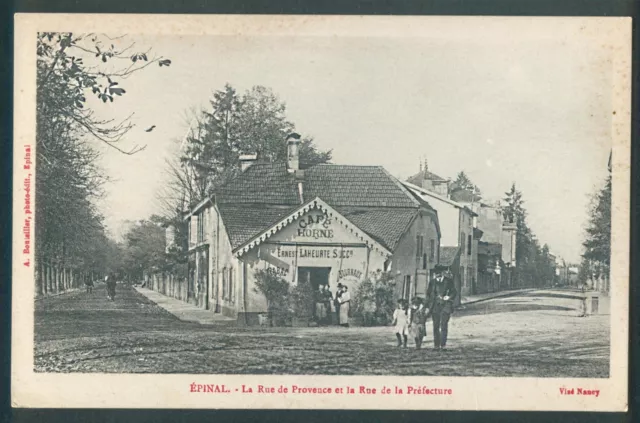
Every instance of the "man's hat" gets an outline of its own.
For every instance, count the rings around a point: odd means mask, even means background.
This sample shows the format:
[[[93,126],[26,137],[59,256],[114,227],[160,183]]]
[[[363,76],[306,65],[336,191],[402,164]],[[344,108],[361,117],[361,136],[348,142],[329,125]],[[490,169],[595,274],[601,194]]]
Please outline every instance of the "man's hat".
[[[439,264],[434,267],[434,271],[440,273],[445,271],[449,269],[447,268],[449,267]]]
[[[344,286],[340,283],[338,283],[337,286],[338,288],[342,288]]]

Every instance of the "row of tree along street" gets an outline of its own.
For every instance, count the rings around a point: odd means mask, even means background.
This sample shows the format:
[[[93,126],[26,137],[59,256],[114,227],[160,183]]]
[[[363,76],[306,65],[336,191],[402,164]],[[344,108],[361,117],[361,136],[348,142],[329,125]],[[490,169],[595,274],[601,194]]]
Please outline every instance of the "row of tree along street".
[[[144,272],[153,269],[168,271],[179,277],[186,277],[187,232],[182,220],[183,211],[201,200],[240,171],[240,156],[244,153],[257,153],[259,160],[280,160],[286,157],[285,136],[297,129],[287,118],[285,103],[268,88],[259,85],[241,93],[228,84],[214,93],[207,108],[190,112],[187,121],[189,129],[185,139],[175,140],[182,146],[178,155],[166,163],[168,182],[158,196],[162,207],[157,214],[132,226],[120,244],[107,237],[102,216],[96,205],[108,180],[98,163],[97,143],[103,143],[125,154],[138,154],[145,146],[123,147],[121,141],[134,127],[129,119],[119,122],[96,118],[95,107],[114,102],[127,91],[120,85],[129,76],[153,65],[163,67],[171,65],[171,60],[153,54],[150,50],[138,51],[135,43],[126,43],[126,37],[112,38],[90,34],[42,33],[38,35],[37,88],[36,273],[36,294],[54,293],[78,286],[87,278],[97,278],[111,271],[139,281]],[[546,244],[541,245],[529,227],[523,196],[514,183],[506,193],[502,203],[504,218],[517,224],[516,267],[515,276],[519,286],[532,286],[555,278],[555,263]],[[606,273],[609,265],[611,180],[610,175],[605,186],[595,197],[585,241],[583,274]],[[305,166],[331,162],[332,152],[319,149],[312,137],[304,137],[301,144],[300,161]],[[164,227],[170,223],[176,228],[174,249],[165,252]],[[480,192],[461,171],[455,183],[459,187]]]
[[[96,103],[112,103],[126,92],[119,82],[151,65],[163,67],[171,64],[170,60],[152,55],[150,51],[137,51],[135,43],[127,43],[124,37],[111,38],[103,35],[42,32],[37,35],[37,89],[36,168],[35,277],[37,295],[56,293],[80,286],[85,280],[98,278],[111,270],[117,270],[122,262],[123,249],[107,236],[102,217],[95,203],[104,194],[102,189],[108,179],[98,165],[99,154],[96,143],[103,143],[125,154],[135,154],[145,147],[138,146],[128,149],[121,147],[122,138],[135,127],[128,118],[120,122],[99,118],[94,109]]]

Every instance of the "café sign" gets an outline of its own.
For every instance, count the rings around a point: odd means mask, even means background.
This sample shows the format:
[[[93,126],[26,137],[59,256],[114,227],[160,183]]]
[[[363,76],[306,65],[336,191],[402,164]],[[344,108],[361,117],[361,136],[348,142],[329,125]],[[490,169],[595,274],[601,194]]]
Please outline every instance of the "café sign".
[[[316,239],[332,239],[334,236],[334,232],[332,228],[332,222],[331,218],[324,214],[309,214],[299,219],[296,233],[298,237],[302,237]]]

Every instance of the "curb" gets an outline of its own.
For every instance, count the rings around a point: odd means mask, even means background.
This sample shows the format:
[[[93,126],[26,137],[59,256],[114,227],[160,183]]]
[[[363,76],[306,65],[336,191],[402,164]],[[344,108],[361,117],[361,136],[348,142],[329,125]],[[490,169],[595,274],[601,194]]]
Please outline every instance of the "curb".
[[[75,288],[60,292],[53,294],[47,294],[39,295],[35,297],[35,301],[39,301],[44,300],[49,298],[53,298],[59,296],[72,293],[81,291],[82,290],[78,288]]]
[[[501,293],[497,293],[496,295],[490,297],[486,297],[481,299],[472,300],[467,302],[461,303],[459,307],[465,306],[485,301],[487,301],[498,298],[502,298],[511,296],[515,296],[519,294],[534,291],[538,289],[532,288],[528,289],[513,291],[505,291]]]
[[[236,320],[219,320],[221,321],[204,322],[199,319],[186,317],[175,311],[171,311],[159,304],[151,298],[144,293],[139,287],[133,287],[136,292],[137,292],[158,307],[162,309],[166,312],[170,314],[179,320],[183,322],[191,323],[195,323],[204,326],[215,326],[229,324],[234,324],[235,326]],[[174,299],[174,298],[166,296],[155,291],[145,288],[152,292],[159,294],[170,299]]]

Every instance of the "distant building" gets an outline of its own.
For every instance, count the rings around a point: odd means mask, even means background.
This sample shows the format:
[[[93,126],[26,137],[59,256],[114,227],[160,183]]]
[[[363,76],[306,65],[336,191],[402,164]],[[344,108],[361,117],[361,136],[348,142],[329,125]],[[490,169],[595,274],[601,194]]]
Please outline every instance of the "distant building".
[[[488,292],[512,288],[512,272],[516,265],[516,240],[517,228],[516,224],[504,220],[499,203],[491,204],[473,197],[473,202],[461,202],[478,214],[473,225],[482,231],[482,248],[479,248],[479,259],[482,263],[479,267],[478,293]],[[490,263],[486,267],[485,263]]]
[[[428,202],[438,213],[439,221],[442,234],[441,243],[442,256],[439,263],[450,268],[457,288],[462,295],[472,294],[476,279],[477,245],[474,240],[474,217],[478,216],[469,207],[451,200],[431,190],[426,189],[409,182],[404,182],[405,187],[421,198]],[[480,232],[476,231],[475,235],[479,236]]]
[[[424,168],[420,164],[420,171],[416,174],[408,178],[407,182],[420,188],[436,193],[443,197],[448,197],[450,180],[441,177],[429,171],[428,167],[428,163],[425,159]]]

